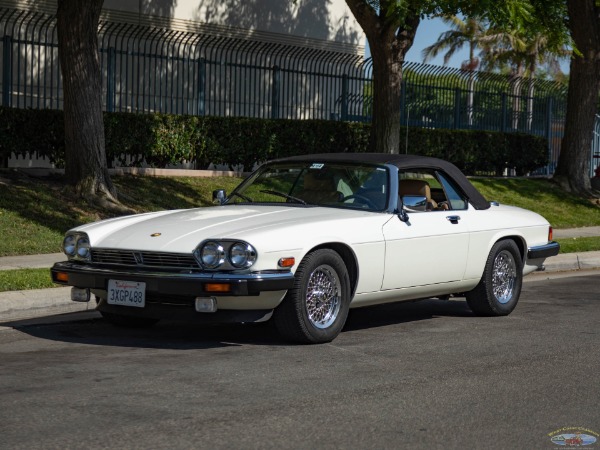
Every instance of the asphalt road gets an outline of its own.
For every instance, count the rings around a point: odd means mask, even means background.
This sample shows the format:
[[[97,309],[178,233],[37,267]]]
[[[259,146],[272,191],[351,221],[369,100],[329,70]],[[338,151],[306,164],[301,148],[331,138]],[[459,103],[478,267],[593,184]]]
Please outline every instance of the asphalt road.
[[[574,426],[600,434],[600,271],[547,278],[542,275],[528,276],[519,305],[512,315],[502,318],[478,318],[471,315],[463,301],[429,301],[388,305],[353,311],[344,332],[331,344],[315,346],[288,345],[268,326],[228,326],[201,328],[173,323],[161,324],[151,330],[129,330],[110,327],[91,312],[68,317],[64,323],[37,324],[0,330],[0,448],[153,448],[360,448],[455,448],[526,449],[561,448],[550,441],[550,434]],[[600,448],[600,436],[596,444],[585,448]]]

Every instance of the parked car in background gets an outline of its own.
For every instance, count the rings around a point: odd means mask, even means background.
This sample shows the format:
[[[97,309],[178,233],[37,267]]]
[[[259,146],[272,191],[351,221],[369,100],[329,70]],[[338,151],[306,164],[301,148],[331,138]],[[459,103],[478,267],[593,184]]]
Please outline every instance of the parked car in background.
[[[55,264],[51,271],[54,282],[71,286],[73,301],[97,300],[97,309],[109,321],[119,325],[139,326],[150,325],[161,319],[180,319],[201,322],[256,322],[273,320],[282,336],[297,342],[318,343],[332,341],[344,327],[349,309],[390,302],[430,298],[464,297],[476,315],[499,316],[510,314],[518,303],[523,276],[542,267],[545,259],[557,254],[560,246],[552,240],[552,228],[542,216],[523,209],[488,202],[454,165],[439,159],[406,155],[341,153],[300,156],[265,163],[228,195],[220,190],[214,193],[219,206],[133,215],[80,226],[66,232],[63,247],[68,260]]]

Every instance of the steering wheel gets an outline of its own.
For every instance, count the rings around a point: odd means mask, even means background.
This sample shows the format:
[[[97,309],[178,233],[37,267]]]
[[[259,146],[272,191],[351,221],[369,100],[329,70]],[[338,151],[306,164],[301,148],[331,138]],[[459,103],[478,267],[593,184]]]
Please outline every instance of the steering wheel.
[[[368,198],[359,194],[353,194],[343,198],[341,201],[346,202],[347,200],[354,199],[358,200],[362,203],[373,209],[377,209],[376,205]]]

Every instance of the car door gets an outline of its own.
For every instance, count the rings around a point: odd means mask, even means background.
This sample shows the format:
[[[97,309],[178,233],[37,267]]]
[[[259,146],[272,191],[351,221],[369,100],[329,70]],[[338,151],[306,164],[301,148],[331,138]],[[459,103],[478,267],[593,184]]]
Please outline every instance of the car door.
[[[469,216],[472,212],[464,196],[459,193],[448,177],[443,174],[428,172],[416,174],[420,177],[424,177],[437,185],[435,190],[441,203],[431,200],[436,207],[417,211],[406,208],[408,219],[405,223],[395,216],[384,225],[383,232],[386,244],[384,277],[381,290],[396,289],[459,281],[464,277],[470,241],[468,222]],[[412,172],[410,176],[416,176]]]

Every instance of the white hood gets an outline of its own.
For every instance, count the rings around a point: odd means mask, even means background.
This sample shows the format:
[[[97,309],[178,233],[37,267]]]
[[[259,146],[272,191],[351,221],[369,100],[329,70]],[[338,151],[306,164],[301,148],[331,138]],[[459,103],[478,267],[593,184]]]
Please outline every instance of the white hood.
[[[267,240],[272,233],[282,229],[289,236],[290,230],[298,226],[307,227],[318,224],[325,230],[331,230],[332,224],[341,219],[364,218],[370,216],[379,216],[379,220],[384,221],[390,216],[365,212],[332,208],[312,207],[230,205],[142,214],[98,222],[75,228],[88,234],[92,247],[119,249],[128,249],[144,251],[161,251],[179,253],[191,253],[202,240],[209,239],[228,238],[248,240],[261,235],[261,241]]]

